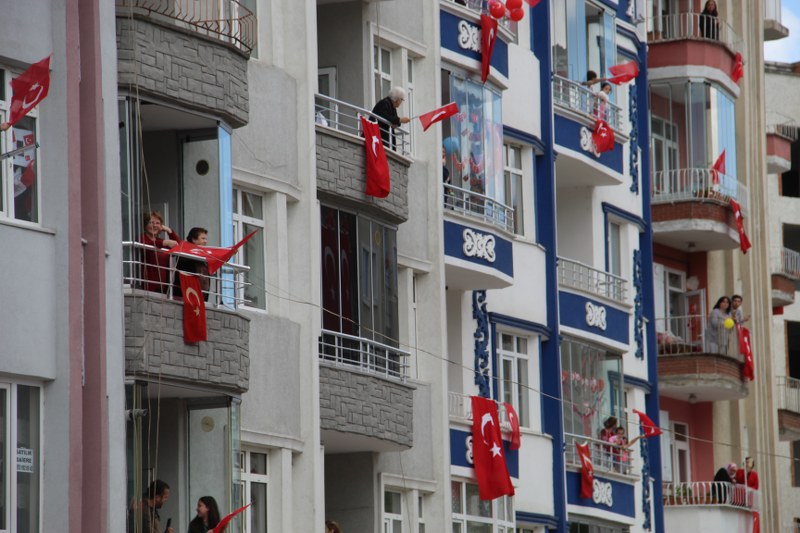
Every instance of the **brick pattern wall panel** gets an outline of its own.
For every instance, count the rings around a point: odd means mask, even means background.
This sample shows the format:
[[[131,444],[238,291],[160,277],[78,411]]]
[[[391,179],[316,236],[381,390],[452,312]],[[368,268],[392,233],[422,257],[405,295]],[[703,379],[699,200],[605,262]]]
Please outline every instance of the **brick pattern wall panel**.
[[[163,380],[190,382],[238,392],[246,392],[249,387],[249,320],[235,313],[207,308],[208,341],[195,344],[186,344],[183,340],[183,303],[136,293],[125,296],[125,367],[127,376],[159,376]]]
[[[687,219],[705,219],[726,224],[733,230],[737,229],[736,223],[731,209],[727,206],[709,202],[679,202],[672,204],[657,204],[652,206],[652,219],[653,223]]]
[[[117,17],[116,22],[118,58],[118,78],[120,87],[132,89],[137,86],[139,94],[218,116],[236,128],[247,124],[249,106],[247,72],[248,58],[209,37],[134,16],[134,18]]]
[[[800,414],[787,409],[778,409],[778,421],[780,440],[783,441],[796,440],[800,439]]]
[[[316,136],[317,186],[318,196],[321,200],[329,199],[337,205],[356,209],[360,212],[370,213],[399,224],[408,220],[408,162],[394,156],[387,151],[391,180],[391,192],[386,198],[381,199],[365,195],[366,183],[364,144],[363,139],[322,127],[317,127]]]
[[[746,387],[742,381],[741,362],[732,357],[712,355],[698,355],[694,356],[658,356],[658,369],[659,383],[667,387],[692,386],[702,384],[706,387],[738,391],[742,394],[746,394]]]
[[[411,386],[345,368],[338,368],[320,364],[320,410],[321,428],[360,435],[391,442],[409,448],[413,445],[413,387]]]

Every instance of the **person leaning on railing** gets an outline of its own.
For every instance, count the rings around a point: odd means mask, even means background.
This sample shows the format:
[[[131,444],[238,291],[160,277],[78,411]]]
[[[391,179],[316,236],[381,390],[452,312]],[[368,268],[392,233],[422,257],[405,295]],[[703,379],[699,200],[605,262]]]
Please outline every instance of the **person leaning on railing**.
[[[700,15],[699,20],[700,31],[703,38],[715,40],[719,40],[719,24],[717,6],[715,0],[708,0],[706,3],[704,8]]]
[[[406,98],[406,91],[401,87],[395,87],[390,90],[389,95],[378,102],[372,110],[372,114],[381,118],[396,128],[411,121],[409,117],[399,117],[397,113],[397,109]],[[381,135],[385,144],[389,147],[390,139],[390,134],[389,127],[385,122],[380,122]],[[394,147],[394,142],[392,141],[390,146]]]
[[[170,259],[168,253],[149,249],[143,249],[141,262],[143,267],[142,276],[144,288],[149,291],[166,293],[169,286],[169,271]],[[163,217],[159,212],[154,211],[143,215],[143,226],[144,232],[139,239],[140,243],[160,249],[174,247],[180,239],[169,227],[163,225]],[[161,239],[160,234],[167,234],[168,239]]]

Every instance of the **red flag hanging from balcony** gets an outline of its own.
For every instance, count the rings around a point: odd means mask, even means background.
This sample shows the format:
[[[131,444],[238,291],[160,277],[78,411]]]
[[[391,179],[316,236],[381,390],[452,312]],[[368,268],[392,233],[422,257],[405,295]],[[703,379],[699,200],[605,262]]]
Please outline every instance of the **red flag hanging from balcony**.
[[[613,150],[615,141],[614,132],[605,120],[597,119],[592,135],[592,138],[597,152],[602,153]]]
[[[752,245],[744,230],[743,221],[740,205],[734,199],[730,199],[730,204],[736,220],[740,241],[740,248],[745,255]]]
[[[720,184],[720,175],[726,174],[726,152],[727,151],[723,150],[715,162],[711,170],[712,181],[712,185],[718,189]]]
[[[9,110],[8,124],[13,125],[25,116],[48,95],[50,82],[50,56],[32,65],[22,74],[16,78],[12,79],[11,84],[13,95]]]
[[[391,191],[390,174],[388,163],[381,137],[380,129],[377,123],[369,121],[364,116],[360,117],[365,140],[366,192],[366,194],[374,197],[383,198],[387,197]]]
[[[452,102],[442,107],[421,115],[418,117],[422,125],[424,132],[433,124],[458,113],[459,109],[456,102]]]
[[[199,278],[195,276],[185,274],[178,272],[180,281],[180,285],[183,296],[184,305],[183,316],[184,343],[195,343],[207,340],[206,309]]]
[[[235,255],[239,248],[247,242],[259,230],[255,230],[246,236],[240,241],[231,247],[222,247],[200,246],[187,241],[182,241],[168,251],[174,253],[178,252],[204,258],[207,262],[209,275],[213,275],[220,268]]]
[[[479,495],[481,500],[492,500],[504,495],[514,496],[514,489],[507,469],[498,418],[497,405],[493,400],[472,395],[472,413],[473,417],[472,440],[473,463],[479,488]]]
[[[498,28],[498,24],[497,20],[485,14],[481,14],[481,52],[482,56],[481,60],[482,64],[481,77],[483,84],[487,80],[490,69],[491,58],[497,35]]]
[[[641,427],[644,433],[644,436],[648,438],[651,437],[660,435],[664,432],[644,413],[633,408],[633,412],[639,416],[640,422]]]
[[[225,529],[228,524],[234,517],[248,508],[251,504],[247,504],[222,518],[214,529],[209,532],[212,533],[222,533]]]
[[[731,78],[734,83],[738,83],[744,74],[743,65],[743,59],[741,53],[736,52],[735,56],[735,60],[733,69],[731,74]]]
[[[589,443],[580,444],[575,440],[575,445],[581,465],[581,476],[580,497],[585,498],[592,498],[593,494],[593,477],[594,475]]]
[[[743,378],[752,381],[754,380],[754,363],[749,329],[738,324],[737,327],[739,342],[739,350],[744,358],[742,369]]]
[[[609,67],[609,71],[615,76],[608,78],[608,82],[618,85],[628,82],[636,78],[639,74],[639,70],[637,62],[633,60],[629,61],[629,62]]]
[[[518,450],[521,446],[521,439],[519,419],[517,413],[512,405],[508,403],[504,403],[504,405],[511,428],[511,437],[510,450]]]

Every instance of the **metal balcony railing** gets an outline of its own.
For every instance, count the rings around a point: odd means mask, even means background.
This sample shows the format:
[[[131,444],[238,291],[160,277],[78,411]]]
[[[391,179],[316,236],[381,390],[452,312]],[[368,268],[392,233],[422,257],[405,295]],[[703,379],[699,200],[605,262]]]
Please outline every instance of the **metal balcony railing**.
[[[758,491],[740,484],[725,482],[699,481],[697,482],[685,482],[673,483],[667,482],[663,484],[663,497],[665,506],[702,506],[729,507],[752,511],[759,510]]]
[[[656,318],[657,343],[659,356],[667,356],[713,354],[726,356],[743,363],[743,358],[739,350],[739,341],[736,327],[726,328],[724,322],[719,324],[712,324],[706,317],[697,315]]]
[[[784,138],[792,142],[797,141],[799,136],[798,133],[798,124],[793,121],[789,121],[783,123],[767,125],[766,130],[767,134],[774,134]]]
[[[474,217],[512,233],[514,232],[514,208],[506,205],[488,196],[449,184],[444,184],[444,207],[467,216]]]
[[[315,121],[318,125],[347,133],[359,137],[363,135],[360,117],[364,116],[378,122],[382,128],[389,131],[389,140],[384,139],[383,143],[385,148],[407,157],[411,155],[410,131],[402,127],[394,128],[389,122],[365,109],[325,95],[317,94],[315,98]]]
[[[554,74],[553,81],[553,95],[555,104],[585,116],[593,120],[599,118],[604,120],[616,131],[621,131],[622,121],[622,109],[617,105],[601,98],[587,87],[579,83]]]
[[[744,215],[747,211],[748,188],[734,177],[716,172],[709,168],[687,168],[662,171],[656,171],[652,173],[652,204],[672,203],[691,200],[703,202],[710,201],[721,203],[726,205],[734,198],[739,204]]]
[[[257,42],[257,20],[255,15],[238,0],[115,0],[117,10],[122,14],[133,14],[172,24],[180,28],[206,36],[227,44],[249,55]]]
[[[199,262],[206,262],[201,258],[193,255],[178,253],[169,254],[168,249],[159,249],[153,246],[126,240],[123,244],[123,283],[126,288],[147,290],[148,294],[166,299],[181,299],[179,281],[176,265],[180,257]],[[251,284],[244,280],[244,274],[250,270],[248,266],[227,263],[212,275],[194,274],[200,279],[207,305],[235,309],[249,302],[244,297],[244,289]],[[165,254],[169,255],[169,267],[163,267],[145,259],[146,254]]]
[[[570,259],[558,257],[558,280],[560,286],[569,287],[603,297],[621,303],[627,303],[628,282],[623,278]]]
[[[790,248],[782,247],[779,251],[779,261],[778,272],[792,279],[800,280],[800,253]]]
[[[454,392],[448,392],[448,413],[450,418],[464,422],[472,422],[472,404],[470,395]],[[507,431],[511,431],[511,426],[508,420],[507,412],[503,402],[496,402],[498,407],[498,419],[502,430]]]
[[[778,408],[794,412],[800,414],[800,379],[784,376],[776,376],[777,396],[777,400]]]
[[[368,339],[323,329],[319,341],[319,358],[321,362],[341,367],[354,367],[362,372],[396,380],[403,381],[407,380],[409,366],[408,362],[409,352]]]
[[[569,433],[565,433],[565,461],[567,465],[580,467],[581,463],[574,442],[578,441],[581,445],[588,442],[593,469],[600,472],[610,472],[627,475],[633,475],[631,450],[606,441]]]
[[[717,17],[713,17],[696,13],[687,12],[653,17],[647,20],[648,43],[693,39],[718,42],[724,45],[733,53],[742,40],[734,31],[731,25]]]

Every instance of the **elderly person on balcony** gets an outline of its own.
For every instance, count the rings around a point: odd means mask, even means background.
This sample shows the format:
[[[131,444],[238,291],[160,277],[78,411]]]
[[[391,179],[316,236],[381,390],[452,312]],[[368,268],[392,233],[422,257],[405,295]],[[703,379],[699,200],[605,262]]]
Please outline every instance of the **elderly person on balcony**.
[[[144,288],[149,291],[166,293],[169,287],[169,274],[170,258],[167,252],[150,249],[143,249],[141,260],[143,265],[142,278],[144,282]],[[163,216],[159,213],[154,211],[143,215],[143,225],[144,233],[139,237],[139,242],[157,249],[170,248],[175,247],[181,238],[168,227],[163,224]],[[166,234],[168,238],[163,239],[159,236]]]
[[[722,296],[718,300],[711,312],[705,333],[705,337],[708,353],[727,354],[728,347],[729,333],[726,328],[726,319],[730,319],[730,299],[726,296]]]
[[[406,98],[406,91],[401,87],[395,87],[390,90],[389,95],[378,102],[372,109],[372,114],[381,118],[390,124],[395,128],[403,124],[410,122],[410,118],[406,117],[399,117],[397,113],[397,109]],[[380,121],[381,135],[384,142],[388,147],[390,140],[390,133],[388,125]],[[395,142],[392,142],[392,148]]]

